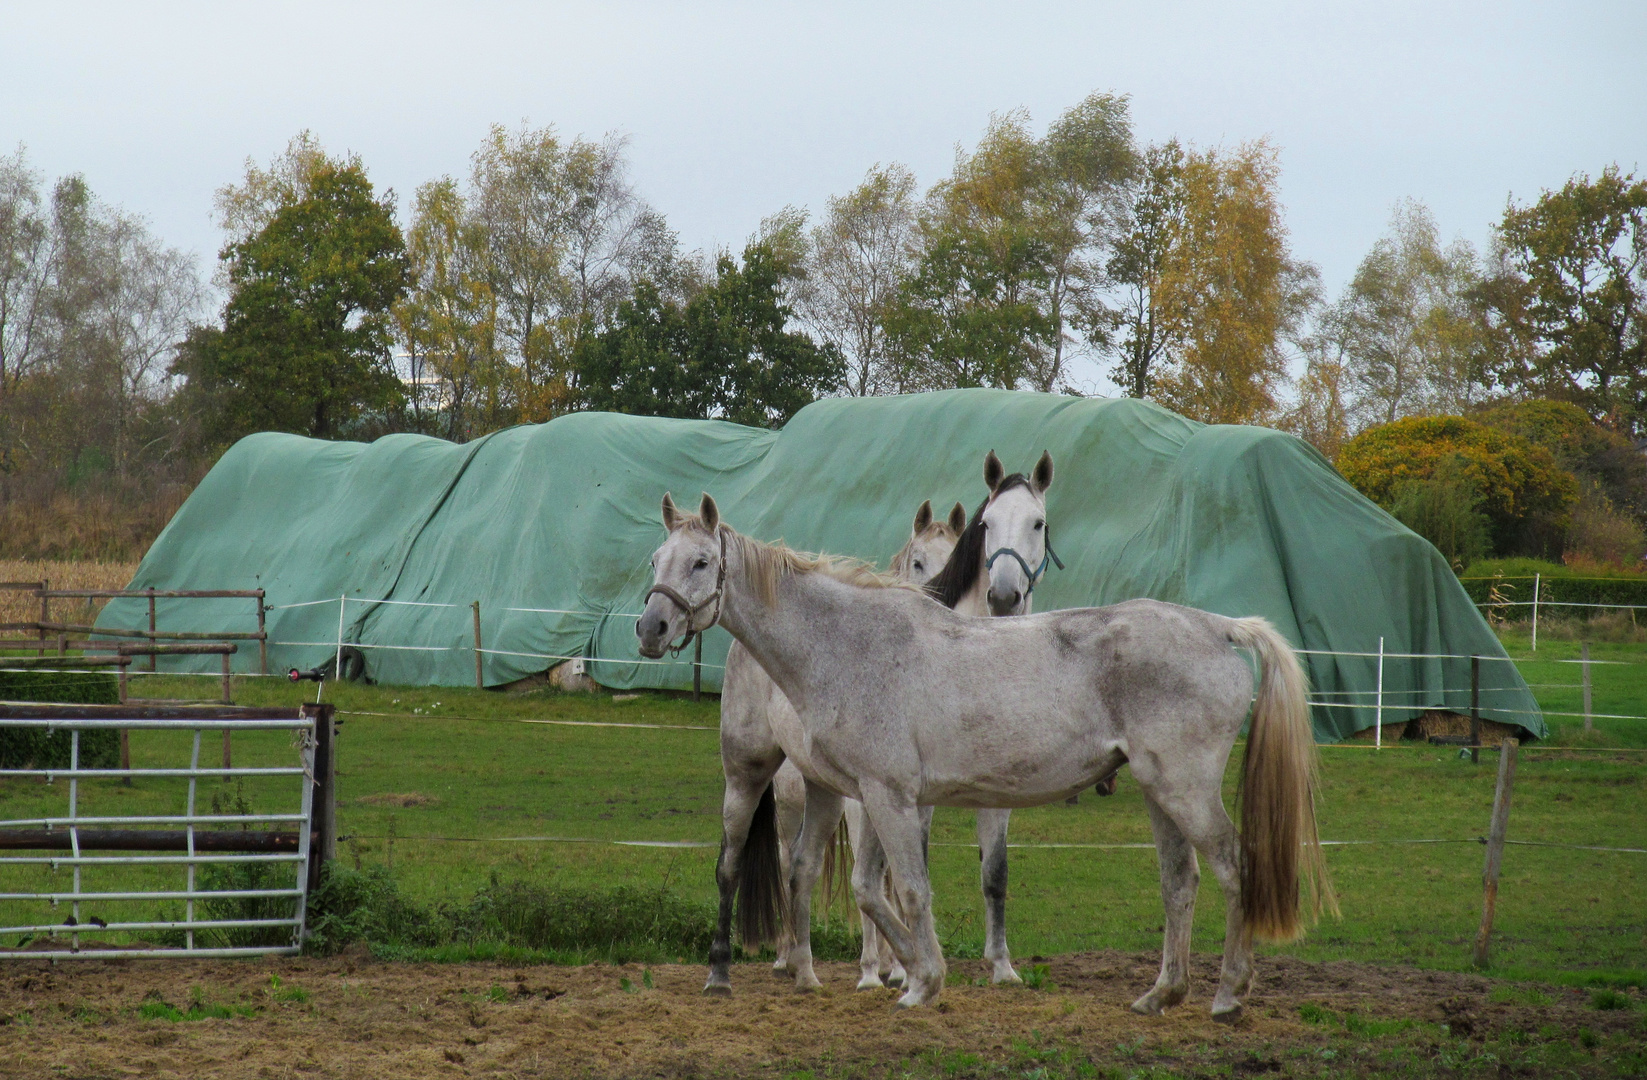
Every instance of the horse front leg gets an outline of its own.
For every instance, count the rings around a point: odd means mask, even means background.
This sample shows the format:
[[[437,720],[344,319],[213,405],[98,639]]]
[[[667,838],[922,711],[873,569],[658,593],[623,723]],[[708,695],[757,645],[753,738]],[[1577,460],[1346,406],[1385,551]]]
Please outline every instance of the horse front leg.
[[[810,943],[812,894],[825,862],[828,846],[833,840],[841,819],[842,801],[840,795],[808,782],[805,788],[805,811],[800,835],[792,849],[792,868],[789,880],[789,908],[786,922],[789,944],[788,958],[789,968],[794,974],[796,991],[811,991],[822,986],[814,973]]]
[[[1007,840],[1010,811],[1002,809],[979,809],[977,813],[977,831],[981,868],[981,883],[986,911],[986,940],[984,957],[992,963],[991,983],[1018,983],[1022,981],[1012,964],[1005,934],[1005,907],[1008,879]]]
[[[1194,848],[1174,821],[1147,793],[1145,799],[1157,848],[1161,893],[1165,914],[1162,966],[1154,987],[1131,1005],[1132,1010],[1145,1015],[1156,1015],[1186,999],[1189,991],[1189,959],[1194,907],[1199,881],[1199,874]]]
[[[864,805],[870,826],[891,869],[895,894],[904,919],[899,919],[888,910],[875,912],[878,926],[888,938],[907,971],[906,993],[898,1001],[901,1008],[935,1002],[943,989],[946,967],[935,929],[931,904],[932,896],[926,858],[926,839],[920,807],[888,790],[865,789]],[[854,884],[857,888],[860,879],[855,866]],[[889,909],[883,899],[879,909]]]
[[[716,868],[719,902],[716,928],[709,953],[710,971],[703,992],[708,995],[723,996],[730,995],[731,929],[744,855],[753,820],[776,770],[775,764],[771,769],[755,768],[727,773],[723,800],[723,837]]]

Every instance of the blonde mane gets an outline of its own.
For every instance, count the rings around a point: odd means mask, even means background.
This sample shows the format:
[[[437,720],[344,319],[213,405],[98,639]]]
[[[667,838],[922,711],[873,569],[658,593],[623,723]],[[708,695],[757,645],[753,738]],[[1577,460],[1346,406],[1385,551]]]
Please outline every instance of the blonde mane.
[[[764,603],[776,603],[778,581],[787,576],[817,573],[856,587],[880,589],[899,589],[922,592],[920,587],[879,571],[869,563],[853,558],[795,551],[782,543],[765,543],[739,533],[723,522],[717,525],[729,548],[736,548],[752,584]],[[698,515],[682,513],[677,528],[694,528],[705,533],[710,531]]]

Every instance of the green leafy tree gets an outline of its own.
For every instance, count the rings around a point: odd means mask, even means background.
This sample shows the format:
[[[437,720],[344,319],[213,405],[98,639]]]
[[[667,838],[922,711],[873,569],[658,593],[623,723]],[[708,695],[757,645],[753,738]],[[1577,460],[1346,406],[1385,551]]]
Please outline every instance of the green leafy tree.
[[[793,314],[782,298],[785,279],[798,270],[793,253],[776,244],[756,240],[746,247],[741,266],[728,255],[717,259],[715,279],[682,304],[665,297],[653,283],[641,281],[601,332],[587,336],[579,350],[577,369],[584,402],[590,408],[650,415],[719,418],[748,425],[779,426],[817,397],[840,384],[845,366],[838,350],[786,329]]]
[[[1494,550],[1499,554],[1559,555],[1572,507],[1578,497],[1578,482],[1543,448],[1528,440],[1458,416],[1409,418],[1367,429],[1346,444],[1336,460],[1342,475],[1367,497],[1389,509],[1396,504],[1406,484],[1416,481],[1468,482],[1480,496],[1479,509],[1491,521]]]
[[[313,166],[301,184],[260,229],[223,250],[230,290],[221,337],[198,337],[180,355],[178,368],[218,410],[204,425],[212,441],[226,441],[256,430],[284,430],[328,439],[364,413],[391,410],[403,397],[390,357],[394,306],[406,288],[407,268],[403,238],[394,218],[392,196],[377,198],[361,166],[329,162]]]
[[[1647,183],[1612,165],[1593,181],[1587,176],[1574,177],[1558,192],[1546,192],[1530,207],[1509,207],[1498,229],[1505,273],[1492,290],[1495,316],[1506,339],[1531,345],[1506,376],[1526,390],[1572,400],[1597,420],[1606,418],[1632,434],[1647,430],[1647,226]]]

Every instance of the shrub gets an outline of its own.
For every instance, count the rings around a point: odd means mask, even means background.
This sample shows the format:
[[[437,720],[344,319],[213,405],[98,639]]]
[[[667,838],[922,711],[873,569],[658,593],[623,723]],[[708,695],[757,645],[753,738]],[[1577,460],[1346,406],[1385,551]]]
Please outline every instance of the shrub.
[[[1524,439],[1457,416],[1409,418],[1369,429],[1347,443],[1336,464],[1346,479],[1369,498],[1387,508],[1393,505],[1398,490],[1405,483],[1432,479],[1456,459],[1456,469],[1472,483],[1481,496],[1481,508],[1491,523],[1493,549],[1501,553],[1558,553],[1578,491],[1577,480],[1559,466],[1550,452]]]
[[[1500,405],[1476,417],[1484,424],[1526,439],[1550,452],[1561,467],[1583,479],[1595,480],[1617,508],[1641,521],[1647,521],[1647,461],[1628,437],[1594,422],[1581,408],[1568,402],[1537,400]]]
[[[1638,566],[1647,547],[1647,534],[1634,518],[1620,511],[1599,484],[1592,480],[1586,484],[1572,514],[1565,550],[1567,557],[1577,556],[1593,563],[1632,567]]]
[[[1483,497],[1465,470],[1462,460],[1456,457],[1440,463],[1431,478],[1404,481],[1396,488],[1389,511],[1402,523],[1433,544],[1456,570],[1484,557],[1490,549],[1489,520],[1481,508]]]
[[[118,682],[115,676],[94,672],[0,671],[0,700],[87,704],[118,704]],[[70,764],[72,744],[71,733],[65,730],[48,731],[42,728],[0,727],[0,768],[67,768]],[[85,768],[116,768],[119,764],[118,732],[111,729],[80,732],[80,765]]]

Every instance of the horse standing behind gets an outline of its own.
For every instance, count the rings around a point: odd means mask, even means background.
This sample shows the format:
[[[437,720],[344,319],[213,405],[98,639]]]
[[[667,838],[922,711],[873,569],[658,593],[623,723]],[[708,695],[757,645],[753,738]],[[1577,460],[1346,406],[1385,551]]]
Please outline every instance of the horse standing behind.
[[[1226,898],[1226,939],[1214,1017],[1235,1017],[1252,978],[1252,937],[1284,941],[1300,935],[1300,892],[1308,885],[1315,910],[1334,904],[1315,825],[1316,758],[1302,668],[1286,640],[1261,618],[1232,618],[1149,600],[1015,618],[979,619],[954,613],[905,584],[850,565],[760,543],[722,524],[715,501],[705,494],[697,517],[680,513],[667,495],[662,510],[668,537],[652,558],[655,584],[636,629],[642,655],[659,658],[674,639],[722,623],[766,670],[794,707],[796,723],[775,731],[785,753],[804,755],[809,766],[808,817],[844,792],[862,801],[871,826],[854,866],[853,892],[909,971],[903,1006],[932,1002],[941,994],[946,968],[934,927],[920,813],[921,806],[1009,807],[1041,805],[1077,793],[1127,761],[1143,792],[1156,842],[1166,918],[1162,968],[1154,987],[1132,1004],[1137,1012],[1156,1013],[1186,998],[1198,852],[1211,863]],[[1226,762],[1250,709],[1252,722],[1243,764],[1240,831],[1223,808],[1220,789]],[[907,925],[878,888],[889,863]],[[783,882],[770,871],[751,888],[778,898]],[[1255,654],[1260,674],[1255,678],[1238,648]]]

